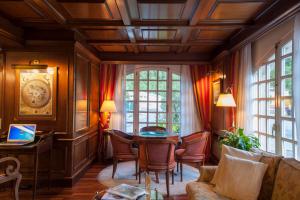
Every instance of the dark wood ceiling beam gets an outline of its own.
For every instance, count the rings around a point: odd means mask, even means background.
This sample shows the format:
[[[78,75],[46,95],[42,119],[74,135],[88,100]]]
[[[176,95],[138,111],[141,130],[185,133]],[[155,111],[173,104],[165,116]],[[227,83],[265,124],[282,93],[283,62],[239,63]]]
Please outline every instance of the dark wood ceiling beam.
[[[103,62],[118,63],[154,63],[161,64],[163,63],[170,64],[174,63],[179,64],[183,64],[190,63],[188,64],[197,63],[208,63],[211,59],[211,55],[209,54],[187,53],[178,54],[174,53],[141,53],[137,54],[133,53],[110,53],[100,52],[99,56]]]
[[[57,0],[57,2],[64,3],[105,3],[105,0]]]
[[[126,1],[124,0],[116,0],[116,3],[120,12],[123,23],[127,26],[131,25],[131,20],[127,6]],[[131,43],[134,44],[136,43],[135,35],[134,34],[134,30],[132,28],[128,27],[126,27],[128,38],[129,38]],[[139,53],[139,51],[137,47],[133,45],[133,48],[135,53]]]
[[[133,20],[132,23],[133,26],[188,26],[189,24],[188,20]]]
[[[23,30],[13,25],[11,22],[4,18],[0,17],[0,45],[5,47],[6,45],[10,46],[19,47],[23,46],[24,42],[23,37]]]
[[[142,3],[147,4],[151,3],[152,4],[167,4],[165,3],[172,4],[181,4],[186,3],[187,0],[137,0],[137,3]]]
[[[127,40],[87,40],[87,43],[94,45],[137,45],[141,46],[146,45],[165,46],[198,46],[217,45],[222,45],[224,41],[220,40],[197,40],[192,42],[182,43],[178,40],[149,40],[137,41],[134,44]]]
[[[180,21],[174,20],[133,20],[132,23],[127,24],[124,24],[123,20],[103,20],[81,19],[71,20],[71,19],[66,21],[66,25],[69,27],[78,28],[82,28],[86,29],[93,28],[112,27],[121,29],[129,27],[130,28],[142,28],[157,27],[180,28],[184,28],[188,29],[193,28],[200,28],[214,26],[214,27],[231,28],[240,28],[251,25],[250,23],[246,23],[239,20],[202,20],[198,22],[199,23],[193,25],[189,25],[187,20],[178,20]]]
[[[31,3],[32,1],[31,5],[36,7],[36,9],[37,9],[44,13],[45,12],[46,12],[50,19],[54,19],[57,23],[65,25],[67,20],[67,16],[65,16],[65,13],[61,9],[57,3],[52,0],[50,0],[36,1],[32,2],[33,0],[25,0]]]
[[[288,0],[290,1],[282,0],[278,0],[272,7],[272,8],[267,11],[262,15],[254,21],[254,25],[245,28],[238,34],[228,40],[222,47],[217,49],[214,53],[215,57],[218,57],[218,55],[225,51],[237,49],[241,46],[251,42],[269,30],[270,30],[286,20],[294,16],[298,12],[300,11],[300,4],[299,0]]]

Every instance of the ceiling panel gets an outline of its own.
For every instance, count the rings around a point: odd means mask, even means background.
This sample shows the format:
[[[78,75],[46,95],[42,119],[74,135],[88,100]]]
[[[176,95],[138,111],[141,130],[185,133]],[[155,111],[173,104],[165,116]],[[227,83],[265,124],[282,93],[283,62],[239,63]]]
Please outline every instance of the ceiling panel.
[[[254,15],[259,9],[263,4],[263,2],[241,2],[229,3],[225,2],[227,3],[218,3],[218,4],[213,12],[211,16],[212,19],[228,19],[226,20],[233,19],[241,19],[243,20],[248,19]]]
[[[138,4],[140,18],[141,20],[145,19],[147,20],[152,19],[156,20],[171,19],[181,19],[182,14],[184,6],[184,4],[155,4],[141,3],[143,4]]]
[[[177,30],[175,29],[161,30],[163,29],[141,29],[142,39],[147,40],[174,40],[176,36]]]
[[[227,29],[211,30],[203,30],[201,28],[197,36],[196,35],[196,39],[206,39],[213,40],[213,39],[220,40],[224,39],[223,40],[227,38],[236,31],[238,30],[236,29]]]
[[[127,50],[126,46],[116,45],[96,45],[96,47],[99,51],[104,52],[102,51],[107,52],[127,52]]]
[[[86,35],[90,38],[89,39],[93,40],[97,39],[102,40],[124,40],[128,39],[127,31],[122,29],[109,29],[105,30],[85,30]]]
[[[33,9],[24,2],[20,1],[0,1],[0,12],[12,18],[22,19],[23,18],[41,18],[41,16],[36,13]]]
[[[148,45],[149,46],[144,46],[144,51],[147,52],[169,52],[170,50],[170,46],[162,46]]]
[[[62,3],[63,6],[66,10],[71,16],[72,18],[77,19],[88,19],[86,18],[93,19],[112,19],[112,17],[108,8],[105,3]]]

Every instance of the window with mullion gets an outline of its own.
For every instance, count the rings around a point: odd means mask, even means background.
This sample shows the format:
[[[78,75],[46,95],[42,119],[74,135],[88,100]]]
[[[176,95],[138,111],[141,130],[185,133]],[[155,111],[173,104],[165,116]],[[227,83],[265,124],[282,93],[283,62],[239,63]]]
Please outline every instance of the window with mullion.
[[[181,119],[180,118],[181,107],[180,100],[180,88],[181,90],[180,81],[180,77],[178,74],[174,73],[172,75],[172,111],[171,109],[172,117],[172,132],[176,133],[180,133],[181,128],[180,123]]]
[[[125,120],[126,126],[126,132],[131,133],[138,132],[142,127],[149,126],[159,126],[164,127],[173,132],[180,133],[180,74],[174,73],[173,69],[165,68],[138,68],[131,74],[127,74],[125,86],[126,92],[125,98],[126,116]]]
[[[131,73],[126,75],[125,84],[125,113],[126,111],[125,120],[125,129],[127,133],[133,133],[134,111],[134,85],[135,87],[134,78],[134,73]]]
[[[140,95],[138,100],[139,104],[139,119],[138,123],[139,125],[138,129],[140,130],[142,127],[149,126],[156,126],[158,125],[163,127],[167,127],[167,71],[157,70],[145,70],[139,71],[139,93]]]
[[[254,131],[255,135],[259,138],[260,143],[263,150],[275,153],[275,137],[273,134],[273,124],[275,120],[275,62],[273,54],[266,63],[262,64],[258,71],[255,75],[254,79],[253,90],[254,101],[253,102],[253,109],[254,119],[253,123]]]
[[[282,147],[280,149],[282,155],[286,157],[296,157],[296,149],[297,145],[295,127],[294,108],[292,100],[293,96],[292,91],[293,93],[292,83],[293,59],[292,54],[293,50],[292,45],[292,41],[289,42],[281,46],[279,50],[280,56],[280,67],[279,71],[280,71],[279,81],[280,105],[279,103],[280,111],[280,116],[279,121],[281,135],[280,133],[281,142],[277,145]]]
[[[258,137],[261,145],[261,149],[269,152],[282,154],[283,156],[290,157],[295,157],[297,144],[295,133],[295,123],[292,96],[292,40],[276,48],[276,52],[263,63],[253,77],[252,93],[253,103],[253,107],[252,112],[254,116],[253,121],[253,127],[254,135]]]

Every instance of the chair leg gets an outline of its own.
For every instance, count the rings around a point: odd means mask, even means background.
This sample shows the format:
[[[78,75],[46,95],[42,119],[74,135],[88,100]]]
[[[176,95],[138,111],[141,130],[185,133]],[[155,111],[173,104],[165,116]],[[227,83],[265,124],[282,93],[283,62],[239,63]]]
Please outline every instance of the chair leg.
[[[174,170],[172,170],[172,183],[174,186]]]
[[[141,184],[141,169],[139,167],[138,176],[139,184]]]
[[[113,162],[113,169],[112,178],[113,180],[117,167],[118,160],[116,159],[114,159]]]
[[[138,179],[138,160],[135,160],[135,168],[136,180]]]
[[[167,193],[167,197],[169,197],[169,171],[167,171],[166,174],[166,181]]]
[[[179,171],[179,161],[177,161],[177,174]]]
[[[14,196],[15,200],[19,200],[19,188],[22,176],[21,173],[17,178],[15,184],[14,192]]]
[[[180,163],[180,177],[181,183],[183,180],[183,165],[181,161]]]
[[[160,184],[159,183],[159,179],[158,172],[155,172],[156,179],[156,183]]]

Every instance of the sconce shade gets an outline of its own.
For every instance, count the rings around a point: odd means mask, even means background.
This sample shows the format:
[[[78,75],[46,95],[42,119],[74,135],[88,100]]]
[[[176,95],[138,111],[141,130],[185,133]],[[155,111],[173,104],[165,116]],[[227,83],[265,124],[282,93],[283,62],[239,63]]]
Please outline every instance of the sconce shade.
[[[236,107],[236,104],[232,94],[230,93],[226,93],[228,94],[220,94],[218,98],[218,100],[216,104],[216,106],[221,107]]]
[[[112,100],[105,100],[102,105],[100,111],[101,112],[117,112],[116,106],[114,101]]]

